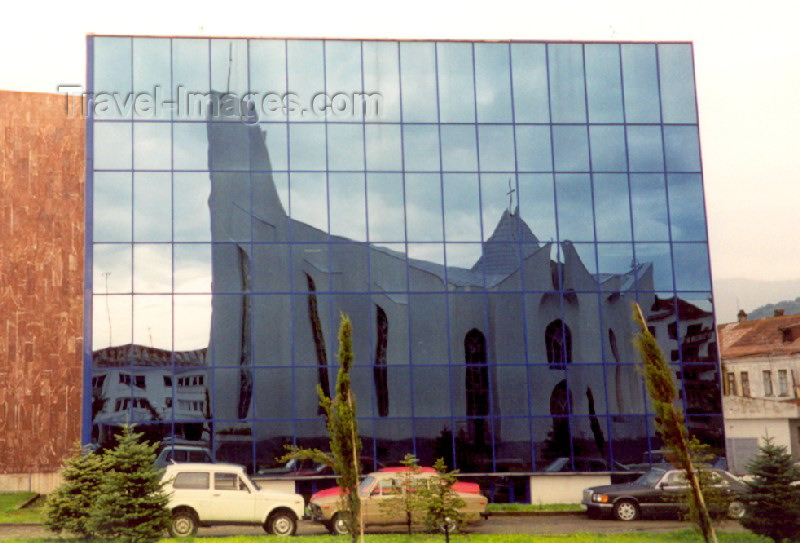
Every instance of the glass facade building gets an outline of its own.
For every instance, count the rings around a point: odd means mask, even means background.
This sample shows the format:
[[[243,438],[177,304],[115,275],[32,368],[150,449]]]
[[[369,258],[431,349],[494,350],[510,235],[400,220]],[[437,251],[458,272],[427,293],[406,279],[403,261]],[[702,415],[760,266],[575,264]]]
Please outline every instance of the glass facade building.
[[[287,444],[325,448],[325,424],[318,407],[317,387],[330,392],[336,380],[339,314],[352,318],[355,361],[352,376],[365,458],[373,465],[394,464],[411,451],[427,466],[439,457],[468,474],[619,470],[619,464],[639,463],[660,446],[632,344],[631,302],[637,302],[675,370],[690,429],[721,452],[723,434],[691,43],[503,43],[117,37],[91,36],[88,41],[88,87],[94,98],[88,113],[86,311],[84,439],[106,444],[120,423],[135,422],[152,437],[206,447],[217,460],[243,463],[255,472],[271,469]]]

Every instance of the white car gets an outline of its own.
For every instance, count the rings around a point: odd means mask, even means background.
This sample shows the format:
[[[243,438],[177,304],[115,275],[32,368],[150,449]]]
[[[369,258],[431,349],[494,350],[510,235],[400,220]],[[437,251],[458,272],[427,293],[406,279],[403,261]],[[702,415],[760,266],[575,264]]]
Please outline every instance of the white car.
[[[172,537],[188,537],[196,534],[198,527],[225,524],[260,525],[269,533],[280,536],[295,535],[298,521],[304,515],[304,501],[302,495],[262,489],[248,477],[242,466],[230,464],[184,463],[168,465],[162,479],[166,482],[164,490],[170,497],[168,507],[173,515],[169,530]]]

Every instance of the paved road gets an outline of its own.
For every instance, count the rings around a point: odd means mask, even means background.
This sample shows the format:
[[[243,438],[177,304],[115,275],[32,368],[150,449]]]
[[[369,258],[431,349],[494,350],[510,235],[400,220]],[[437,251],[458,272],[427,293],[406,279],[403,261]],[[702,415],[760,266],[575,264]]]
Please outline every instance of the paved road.
[[[659,533],[688,529],[689,524],[673,520],[647,520],[628,522],[621,522],[609,520],[591,520],[581,515],[565,515],[563,516],[522,516],[506,517],[492,516],[487,520],[471,528],[472,533],[556,534],[566,534],[583,532],[596,533],[648,532]],[[49,532],[38,526],[8,526],[0,525],[0,539],[44,537],[53,536]],[[215,537],[241,535],[264,535],[263,531],[256,527],[226,527],[201,528],[198,537]],[[325,530],[321,525],[308,521],[301,521],[297,535],[325,534]],[[737,522],[725,521],[720,529],[730,532],[739,532],[744,531]],[[399,532],[398,527],[370,529],[371,532]]]

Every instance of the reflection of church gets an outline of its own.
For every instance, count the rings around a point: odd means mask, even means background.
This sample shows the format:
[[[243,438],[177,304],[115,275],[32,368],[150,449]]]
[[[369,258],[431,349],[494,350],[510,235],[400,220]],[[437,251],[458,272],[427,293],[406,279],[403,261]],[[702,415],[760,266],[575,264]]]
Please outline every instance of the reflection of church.
[[[323,426],[297,421],[318,419],[316,384],[329,391],[335,376],[336,330],[340,311],[352,317],[356,365],[352,379],[361,414],[392,418],[393,424],[373,424],[380,461],[397,461],[407,450],[390,445],[408,438],[411,418],[417,439],[437,443],[448,436],[477,450],[497,444],[486,460],[472,463],[467,471],[490,471],[493,453],[498,471],[510,470],[532,440],[537,444],[537,463],[566,454],[606,458],[609,439],[638,445],[631,458],[639,460],[647,435],[644,418],[621,415],[645,413],[644,392],[633,363],[631,306],[636,290],[649,291],[641,302],[646,311],[655,304],[651,264],[638,264],[627,273],[590,274],[571,242],[540,243],[517,211],[505,210],[471,270],[406,258],[403,253],[330,235],[309,225],[288,218],[273,181],[268,153],[260,128],[237,122],[208,123],[212,238],[216,243],[212,250],[213,295],[210,362],[215,366],[215,413],[216,420],[270,419],[251,428],[260,460],[262,446],[276,449],[292,435],[312,441]],[[540,415],[533,425],[495,417]],[[224,437],[219,436],[218,451],[225,457]],[[456,426],[450,429],[451,412]]]

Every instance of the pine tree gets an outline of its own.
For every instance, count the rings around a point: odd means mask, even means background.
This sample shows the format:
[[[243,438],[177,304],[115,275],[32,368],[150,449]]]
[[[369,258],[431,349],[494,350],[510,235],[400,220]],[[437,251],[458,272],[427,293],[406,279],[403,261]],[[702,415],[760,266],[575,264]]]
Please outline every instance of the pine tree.
[[[118,445],[105,453],[108,470],[99,488],[99,494],[89,518],[88,526],[91,531],[102,537],[118,538],[131,542],[150,542],[158,540],[169,525],[170,517],[167,507],[168,497],[163,491],[161,472],[154,467],[157,445],[139,441],[143,434],[134,432],[132,426],[124,425],[122,434],[117,437]]]
[[[430,486],[426,489],[420,487],[421,500],[424,516],[423,521],[429,529],[443,531],[446,543],[450,542],[450,534],[462,524],[464,515],[458,510],[466,505],[465,503],[453,489],[458,471],[448,471],[443,458],[439,458],[434,464],[434,468],[437,472],[438,476],[430,480]]]
[[[87,521],[97,496],[99,487],[105,475],[106,467],[103,456],[87,448],[81,447],[80,443],[76,443],[72,456],[67,459],[61,472],[63,483],[52,493],[48,497],[46,503],[46,517],[45,525],[52,531],[56,533],[66,532],[83,537],[89,537],[93,535],[87,526]]]
[[[400,488],[396,489],[398,492],[397,496],[381,502],[380,506],[385,512],[390,514],[396,511],[402,511],[404,516],[408,535],[412,534],[413,515],[422,509],[422,496],[419,492],[420,479],[418,476],[420,470],[418,460],[412,453],[407,453],[404,458],[400,463],[404,466],[405,470],[400,473]]]
[[[784,446],[775,445],[772,438],[765,437],[757,455],[749,462],[748,471],[753,477],[751,481],[746,482],[748,490],[743,499],[745,506],[745,516],[740,520],[743,526],[754,533],[768,537],[777,542],[795,539],[800,533],[800,487],[792,484],[800,479],[800,470],[795,466],[791,455]]]

